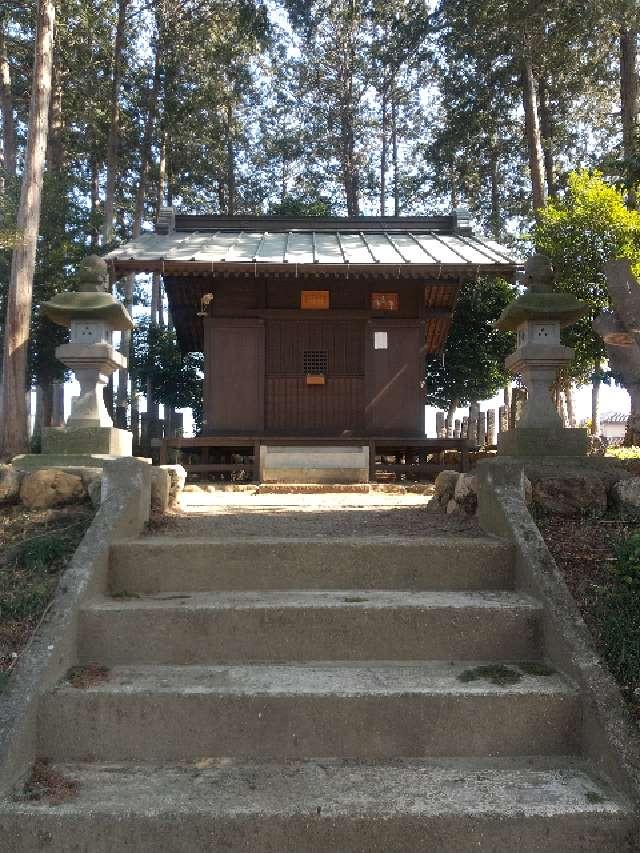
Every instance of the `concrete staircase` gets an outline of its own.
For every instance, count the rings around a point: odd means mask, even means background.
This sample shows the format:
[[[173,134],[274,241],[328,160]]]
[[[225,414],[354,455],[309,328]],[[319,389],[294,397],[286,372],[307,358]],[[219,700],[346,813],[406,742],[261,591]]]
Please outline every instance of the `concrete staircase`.
[[[423,539],[372,539],[215,541],[147,537],[112,547],[111,597],[94,601],[83,610],[78,624],[80,663],[109,667],[109,677],[77,687],[65,681],[43,699],[39,721],[40,753],[48,758],[53,772],[77,783],[76,795],[60,802],[6,802],[0,805],[0,850],[165,853],[208,851],[271,851],[275,853],[390,851],[561,853],[626,851],[632,820],[629,805],[593,773],[581,757],[581,699],[569,682],[542,664],[541,607],[535,599],[512,589],[512,552],[507,544],[487,538],[437,536]]]

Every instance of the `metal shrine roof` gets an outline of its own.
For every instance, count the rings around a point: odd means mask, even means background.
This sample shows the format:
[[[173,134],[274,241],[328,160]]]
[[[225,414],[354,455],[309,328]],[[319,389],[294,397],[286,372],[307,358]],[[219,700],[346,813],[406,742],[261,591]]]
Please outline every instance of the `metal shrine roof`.
[[[155,233],[147,233],[108,253],[104,259],[117,271],[161,269],[165,271],[225,267],[238,269],[245,265],[263,265],[281,269],[301,266],[310,268],[337,267],[371,268],[388,266],[406,268],[452,268],[459,271],[512,273],[522,263],[509,249],[475,233],[466,211],[458,211],[449,216],[427,217],[389,217],[327,218],[176,216],[171,208],[161,212]]]
[[[624,412],[608,412],[600,416],[600,423],[622,423],[626,424],[629,414]]]

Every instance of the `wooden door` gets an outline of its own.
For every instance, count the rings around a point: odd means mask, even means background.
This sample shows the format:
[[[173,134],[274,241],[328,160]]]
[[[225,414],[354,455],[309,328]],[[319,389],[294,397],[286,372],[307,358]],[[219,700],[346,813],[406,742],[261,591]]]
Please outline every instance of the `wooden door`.
[[[366,346],[366,391],[365,418],[368,435],[424,435],[424,414],[425,396],[423,385],[425,366],[425,321],[409,321],[375,320],[368,323]]]
[[[205,431],[210,433],[245,434],[262,432],[264,428],[264,321],[256,319],[207,319],[205,323],[205,386],[204,393]]]
[[[364,336],[365,322],[360,320],[332,320],[329,315],[326,320],[306,320],[302,319],[270,320],[267,325],[265,410],[267,431],[283,435],[307,434],[312,435],[339,436],[347,432],[362,432],[364,405]],[[309,384],[305,375],[310,371],[322,375],[323,384]]]

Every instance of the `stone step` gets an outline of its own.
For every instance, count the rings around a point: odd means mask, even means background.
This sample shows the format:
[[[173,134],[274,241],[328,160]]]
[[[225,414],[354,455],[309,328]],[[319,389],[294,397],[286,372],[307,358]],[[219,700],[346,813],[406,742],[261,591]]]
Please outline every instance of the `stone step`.
[[[342,538],[326,541],[312,539],[250,540],[235,541],[227,539],[211,540],[156,537],[118,543],[111,548],[111,588],[116,593],[143,593],[227,590],[296,589],[504,589],[512,586],[513,549],[508,543],[487,537],[434,536],[421,538]]]
[[[348,660],[510,660],[535,658],[540,654],[541,606],[530,596],[513,592],[424,592],[354,590],[332,591],[276,591],[167,594],[126,599],[102,599],[88,605],[79,613],[79,663],[95,662],[108,666],[123,664],[199,664],[243,662],[278,662]]]
[[[295,760],[324,756],[365,759],[446,755],[522,755],[578,752],[581,712],[577,695],[559,675],[525,676],[517,683],[503,687],[482,679],[467,681],[469,665],[432,662],[423,664],[309,665],[272,665],[196,667],[116,667],[106,680],[82,689],[64,683],[43,698],[39,722],[39,753],[54,760],[133,761],[159,762],[193,760],[203,755],[253,759]]]
[[[601,783],[580,763],[570,759],[482,761],[469,760],[409,761],[375,764],[328,761],[284,764],[242,763],[204,758],[192,764],[179,766],[73,765],[52,766],[52,772],[77,783],[75,793],[61,801],[0,802],[0,850],[4,853],[29,853],[46,848],[48,853],[115,853],[126,849],[141,853],[198,853],[211,850],[260,853],[422,853],[427,849],[441,853],[468,853],[473,850],[499,853],[630,853],[629,835],[634,825],[630,806]]]

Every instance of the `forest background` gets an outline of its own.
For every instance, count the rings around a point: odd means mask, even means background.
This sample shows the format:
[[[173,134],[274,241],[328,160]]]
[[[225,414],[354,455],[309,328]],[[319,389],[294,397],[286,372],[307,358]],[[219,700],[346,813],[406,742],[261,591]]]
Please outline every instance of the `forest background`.
[[[603,190],[612,189],[625,209],[636,212],[640,160],[637,63],[639,18],[636,0],[519,0],[186,0],[3,0],[0,16],[0,335],[5,335],[10,274],[32,92],[43,80],[34,80],[37,23],[55,11],[44,176],[35,266],[27,383],[39,387],[36,428],[51,423],[57,387],[64,374],[53,353],[65,333],[39,316],[38,304],[72,285],[78,261],[89,252],[101,253],[151,227],[161,207],[173,204],[183,212],[390,215],[436,213],[467,205],[485,233],[525,254],[534,246],[544,212],[564,203],[571,173],[598,168]],[[119,283],[121,295],[140,323],[132,345],[125,335],[120,346],[131,353],[131,376],[120,371],[113,412],[120,426],[136,415],[137,391],[144,392],[149,412],[197,405],[199,357],[178,358],[159,277],[136,276]],[[582,383],[607,379],[601,347],[585,325],[579,358],[569,379]],[[593,263],[579,282],[595,313],[607,303],[606,289]],[[450,375],[434,386],[431,402],[451,406]],[[603,206],[595,206],[590,223],[595,233],[610,227]],[[487,347],[487,318],[476,334],[476,352]],[[496,388],[502,380],[494,361],[488,368]],[[562,240],[554,242],[560,264],[566,251]]]

